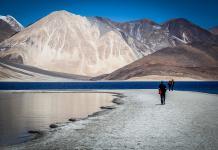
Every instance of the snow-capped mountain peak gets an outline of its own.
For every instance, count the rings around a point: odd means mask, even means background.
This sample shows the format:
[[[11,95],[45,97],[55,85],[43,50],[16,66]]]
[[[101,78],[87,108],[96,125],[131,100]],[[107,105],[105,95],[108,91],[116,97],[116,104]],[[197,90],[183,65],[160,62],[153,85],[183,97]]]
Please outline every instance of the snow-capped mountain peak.
[[[0,20],[2,20],[9,24],[14,30],[18,32],[22,30],[24,27],[13,17],[9,15],[5,16],[0,15]]]

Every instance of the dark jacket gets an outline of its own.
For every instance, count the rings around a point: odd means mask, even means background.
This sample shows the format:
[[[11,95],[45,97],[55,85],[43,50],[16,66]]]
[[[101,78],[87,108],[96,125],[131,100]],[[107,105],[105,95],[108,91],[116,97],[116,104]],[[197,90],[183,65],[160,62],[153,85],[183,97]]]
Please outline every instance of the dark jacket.
[[[166,92],[166,87],[162,82],[159,86],[160,94],[165,94]]]

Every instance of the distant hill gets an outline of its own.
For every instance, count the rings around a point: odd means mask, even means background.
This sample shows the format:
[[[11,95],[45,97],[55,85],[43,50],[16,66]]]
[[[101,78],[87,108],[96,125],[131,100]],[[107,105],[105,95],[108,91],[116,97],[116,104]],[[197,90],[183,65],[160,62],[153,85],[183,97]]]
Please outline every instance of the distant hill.
[[[109,74],[100,76],[92,79],[95,80],[125,80],[137,77],[146,79],[146,76],[156,75],[161,77],[162,76],[183,77],[187,77],[195,79],[204,80],[218,80],[218,45],[214,44],[198,43],[193,43],[188,45],[183,45],[171,48],[165,48],[145,57],[134,62]]]

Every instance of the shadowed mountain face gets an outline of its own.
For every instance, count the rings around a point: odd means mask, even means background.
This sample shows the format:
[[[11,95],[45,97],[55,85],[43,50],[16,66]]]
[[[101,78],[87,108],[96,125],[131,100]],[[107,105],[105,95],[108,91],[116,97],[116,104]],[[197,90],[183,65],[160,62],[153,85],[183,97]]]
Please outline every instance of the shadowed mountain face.
[[[23,28],[23,26],[12,17],[10,16],[0,16],[0,42],[1,42],[6,39],[9,38],[16,33],[21,31]]]
[[[193,43],[188,45],[182,45],[177,47],[171,48],[165,48],[150,55],[146,56],[141,59],[134,62],[110,74],[93,78],[93,80],[97,80],[101,79],[108,80],[124,80],[136,77],[140,77],[152,75],[167,76],[190,77],[190,78],[199,79],[218,80],[218,45],[214,44],[197,43]]]
[[[175,46],[175,43],[173,39],[169,35],[167,30],[162,29],[162,26],[152,21],[144,19],[143,20],[139,20],[128,22],[120,23],[111,21],[111,20],[99,17],[97,17],[97,19],[109,25],[122,34],[123,38],[128,44],[131,48],[135,49],[139,52],[144,56],[152,53],[158,50],[166,47],[170,47]]]
[[[181,19],[174,19],[167,22],[163,24],[163,28],[169,31],[169,34],[173,36],[172,37],[178,40],[182,40],[180,41],[184,43],[199,42],[210,42],[215,43],[218,41],[216,37],[208,31],[204,29],[203,29],[196,25],[192,23],[185,19],[179,18]]]
[[[170,20],[165,23],[161,24],[158,24],[152,21],[144,19],[140,20],[133,21],[127,22],[122,23],[114,22],[108,19],[100,17],[95,17],[99,20],[111,26],[115,29],[122,33],[122,35],[125,40],[133,49],[136,49],[144,56],[155,52],[163,48],[170,47],[174,47],[182,44],[186,44],[194,42],[205,42],[214,43],[218,42],[217,37],[212,34],[208,31],[192,23],[185,19],[180,18],[178,19],[174,19]]]

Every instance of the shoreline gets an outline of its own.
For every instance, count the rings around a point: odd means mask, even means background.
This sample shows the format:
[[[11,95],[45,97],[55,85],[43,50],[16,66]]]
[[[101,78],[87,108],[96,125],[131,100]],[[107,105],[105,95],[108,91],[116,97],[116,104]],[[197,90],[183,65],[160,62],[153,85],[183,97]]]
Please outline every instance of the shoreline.
[[[138,90],[136,91],[147,90],[159,90],[156,88],[151,88],[149,89],[86,89],[88,90],[81,89],[75,90],[77,89],[61,90],[48,90],[50,89],[46,90],[0,90],[0,93],[101,93],[116,94],[114,95],[118,94],[119,95],[120,93],[116,91],[133,91]],[[218,93],[218,92],[214,93],[215,92],[206,91],[190,90],[186,89],[182,90],[178,90],[176,89],[172,91],[190,92],[204,93],[208,94],[212,94],[217,95]]]

